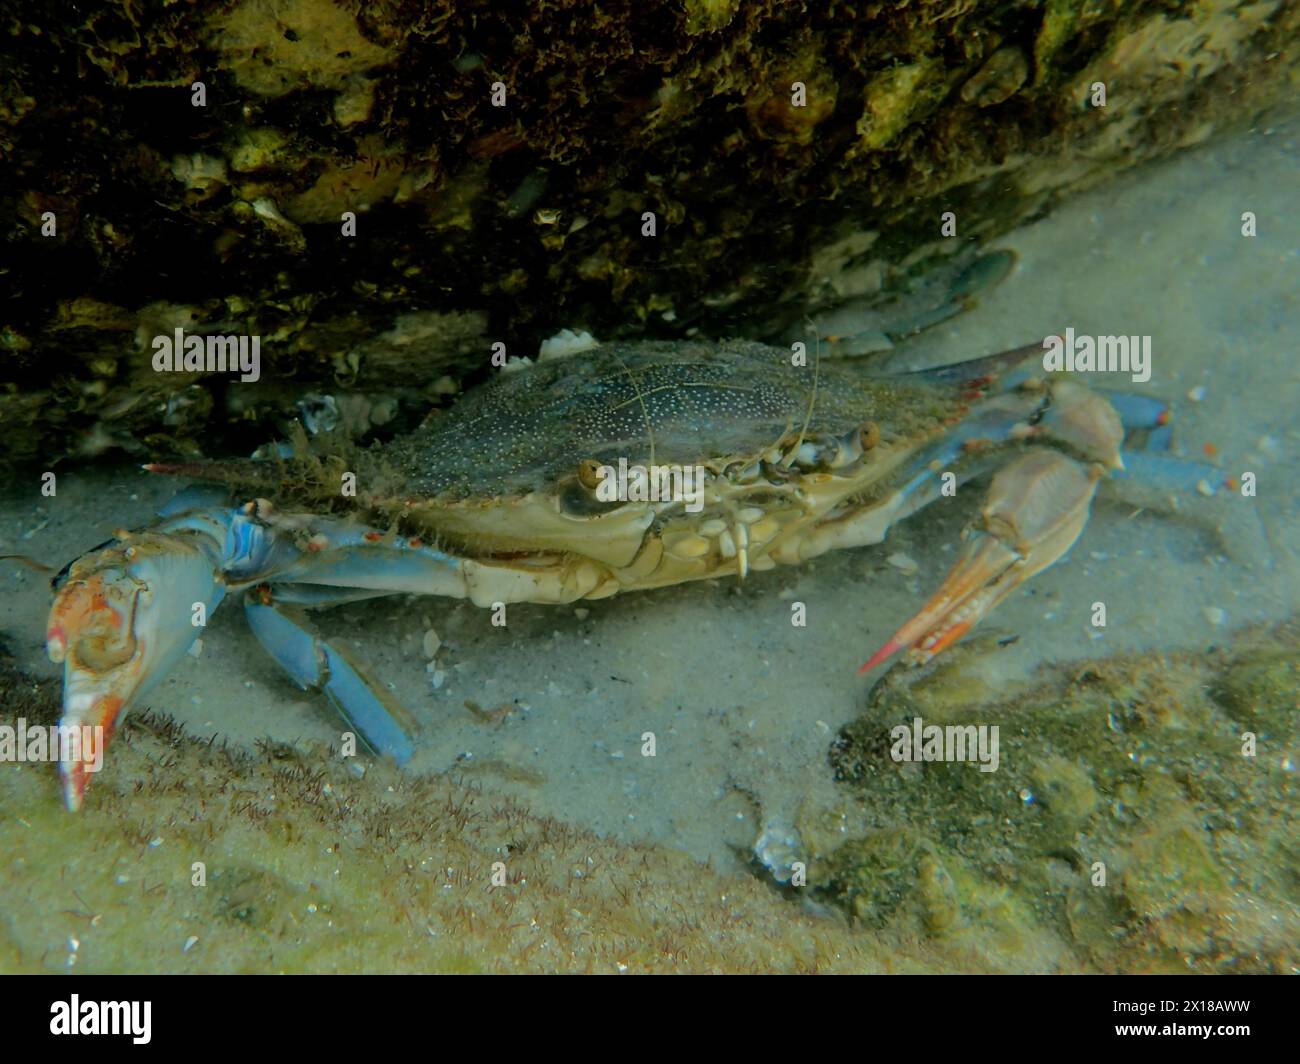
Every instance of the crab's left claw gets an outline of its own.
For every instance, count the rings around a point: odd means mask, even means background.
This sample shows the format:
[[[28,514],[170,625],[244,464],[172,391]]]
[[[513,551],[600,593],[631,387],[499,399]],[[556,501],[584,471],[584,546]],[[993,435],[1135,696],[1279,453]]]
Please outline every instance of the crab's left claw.
[[[139,533],[124,536],[79,558],[53,582],[56,593],[47,628],[46,644],[50,660],[64,663],[63,709],[58,750],[65,805],[74,811],[80,808],[89,777],[101,767],[104,750],[123,712],[178,662],[200,633],[202,622],[225,594],[208,552],[188,537]],[[203,603],[202,614],[193,607]]]
[[[912,660],[921,665],[961,638],[1015,588],[1062,557],[1082,533],[1103,467],[1099,463],[1087,467],[1057,451],[1033,451],[1022,456],[994,476],[983,512],[982,526],[970,537],[963,555],[934,596],[859,671],[862,675],[905,647],[912,648]]]

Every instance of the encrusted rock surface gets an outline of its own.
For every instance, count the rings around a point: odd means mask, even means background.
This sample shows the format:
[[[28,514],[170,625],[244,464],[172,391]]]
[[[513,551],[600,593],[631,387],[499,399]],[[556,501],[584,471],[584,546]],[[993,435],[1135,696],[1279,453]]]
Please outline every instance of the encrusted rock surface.
[[[273,434],[306,393],[349,391],[413,415],[463,380],[487,374],[491,342],[526,356],[560,327],[587,328],[597,335],[762,335],[775,305],[797,312],[831,298],[872,292],[931,256],[1000,232],[1114,170],[1206,138],[1296,94],[1300,5],[1293,0],[1173,4],[1053,0],[1045,5],[929,0],[905,6],[690,0],[680,5],[560,1],[514,7],[457,1],[195,0],[188,4],[91,5],[28,2],[9,6],[0,35],[0,207],[10,221],[0,253],[0,417],[8,430],[3,460],[42,466],[120,448],[142,455],[244,450]],[[150,341],[179,327],[190,333],[261,337],[262,378],[235,386],[229,375],[153,372]],[[942,212],[954,211],[958,236],[943,239]]]

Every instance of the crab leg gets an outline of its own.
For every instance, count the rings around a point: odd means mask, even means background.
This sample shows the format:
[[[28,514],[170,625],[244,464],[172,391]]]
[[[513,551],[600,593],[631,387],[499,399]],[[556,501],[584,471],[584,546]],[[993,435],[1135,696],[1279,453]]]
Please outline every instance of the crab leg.
[[[245,597],[245,611],[249,626],[265,650],[303,690],[320,690],[378,754],[391,757],[400,765],[409,761],[414,749],[410,736],[417,725],[411,713],[369,676],[347,647],[318,638],[300,608],[274,602],[270,588],[258,587]]]
[[[912,647],[912,657],[922,664],[959,639],[1015,588],[1059,559],[1073,544],[1084,529],[1101,470],[1096,464],[1088,468],[1056,451],[1034,451],[1021,456],[994,477],[982,515],[982,527],[971,536],[962,557],[933,597],[859,671],[865,673],[904,647]]]
[[[601,586],[602,570],[591,562],[562,565],[462,559],[419,541],[333,518],[280,512],[262,499],[237,507],[170,508],[163,520],[146,531],[125,532],[78,559],[57,579],[46,644],[51,659],[65,664],[63,725],[82,729],[82,739],[61,762],[67,808],[79,809],[90,774],[99,769],[106,744],[122,714],[176,665],[228,591],[246,591],[246,618],[263,646],[301,688],[320,689],[373,749],[402,763],[412,755],[413,718],[360,666],[346,646],[318,638],[301,610],[401,592],[466,598],[480,605],[521,601],[567,602],[588,595]],[[179,505],[202,499],[190,492]]]
[[[46,631],[50,659],[64,665],[63,727],[78,729],[78,743],[61,745],[60,764],[65,804],[73,812],[81,806],[90,775],[101,767],[106,745],[123,714],[177,665],[228,591],[251,587],[316,560],[311,537],[306,552],[300,546],[302,518],[274,514],[269,507],[253,503],[237,509],[219,507],[174,512],[149,530],[117,533],[116,538],[76,560],[54,582],[55,597]],[[411,749],[405,734],[409,721],[349,657],[345,650],[318,640],[302,626],[283,616],[278,622],[249,611],[256,633],[273,657],[304,686],[319,685],[373,747],[402,761]],[[459,560],[437,553],[419,559],[432,587],[463,593],[464,581],[457,576]],[[400,573],[389,573],[390,585],[367,588],[319,588],[307,596],[320,604],[403,589]],[[444,585],[432,578],[441,569]]]

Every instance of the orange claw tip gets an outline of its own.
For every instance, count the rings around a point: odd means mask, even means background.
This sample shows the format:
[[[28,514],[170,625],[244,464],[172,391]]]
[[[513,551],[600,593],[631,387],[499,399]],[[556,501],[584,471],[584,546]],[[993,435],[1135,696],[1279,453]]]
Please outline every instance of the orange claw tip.
[[[77,812],[83,805],[85,792],[92,776],[103,767],[105,751],[114,732],[118,717],[124,705],[124,699],[116,695],[106,695],[96,699],[85,714],[65,715],[60,726],[71,729],[78,744],[68,747],[60,747],[60,773],[63,798],[66,809],[71,812]]]
[[[973,620],[962,620],[951,624],[931,641],[927,640],[920,649],[924,651],[927,660],[939,654],[961,639],[973,626]]]
[[[83,805],[85,789],[88,781],[87,773],[83,765],[78,763],[67,767],[61,773],[62,790],[65,807],[69,812],[78,812]]]
[[[861,666],[858,672],[859,676],[864,675],[897,652],[902,648],[903,644],[892,637],[888,642],[877,651],[868,662]]]
[[[92,774],[98,770],[102,757],[102,750],[90,759],[84,759],[61,764],[60,770],[62,795],[65,807],[69,812],[78,812],[84,804],[85,792]]]

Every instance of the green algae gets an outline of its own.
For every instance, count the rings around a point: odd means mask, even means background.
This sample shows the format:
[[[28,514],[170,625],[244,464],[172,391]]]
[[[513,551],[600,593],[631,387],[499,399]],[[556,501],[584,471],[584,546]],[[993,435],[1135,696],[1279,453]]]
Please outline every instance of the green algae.
[[[867,86],[865,108],[856,128],[861,148],[872,151],[884,148],[915,121],[923,117],[944,99],[957,78],[939,59],[925,59],[885,71],[875,77]]]
[[[685,31],[689,34],[694,35],[713,32],[723,29],[734,17],[740,6],[739,0],[688,0],[685,5],[686,15]]]
[[[1109,660],[1041,670],[1034,680],[1009,690],[989,681],[989,640],[977,641],[930,670],[894,669],[875,690],[864,715],[845,729],[831,753],[837,777],[857,797],[859,833],[810,861],[810,883],[857,920],[884,932],[925,934],[956,950],[979,942],[999,963],[1037,949],[1039,966],[1057,949],[1055,965],[1112,971],[1293,972],[1300,963],[1300,867],[1293,826],[1298,804],[1295,664],[1300,650],[1300,625],[1250,632],[1210,657],[1182,654]],[[932,723],[997,723],[1001,735],[1000,768],[988,775],[965,763],[894,764],[888,754],[888,728],[916,716]]]
[[[775,302],[798,315],[812,302],[804,281],[819,250],[865,228],[879,234],[876,268],[892,269],[934,236],[936,216],[956,211],[963,239],[988,239],[1049,208],[1061,195],[1208,136],[1295,94],[1296,2],[1164,4],[1055,0],[1045,7],[939,1],[810,12],[791,4],[696,0],[649,15],[625,4],[549,2],[519,13],[443,0],[335,4],[202,1],[158,11],[130,6],[91,12],[21,3],[7,16],[0,98],[0,149],[10,161],[0,203],[17,227],[0,253],[0,270],[15,289],[0,328],[8,358],[0,372],[0,416],[20,429],[1,460],[20,464],[110,451],[196,453],[269,437],[302,393],[336,387],[332,366],[411,309],[476,315],[526,353],[562,326],[584,326],[603,338],[686,330],[759,338]],[[234,410],[220,379],[147,378],[147,348],[134,340],[157,302],[196,308],[194,329],[262,336],[268,374]],[[433,345],[411,361],[426,385],[449,371],[458,379],[486,372],[483,343],[470,352]],[[88,321],[74,334],[59,326],[67,306],[90,298],[133,319],[127,330]],[[349,381],[368,391],[384,387],[383,366],[361,366]],[[1104,111],[1086,105],[1096,80],[1112,86]],[[656,240],[639,235],[644,211],[662,223]],[[343,213],[359,215],[357,238],[340,238]],[[59,220],[56,238],[41,231],[48,212]],[[195,81],[204,83],[207,104],[192,106]],[[491,86],[506,87],[506,107],[493,105]],[[206,403],[184,395],[196,386],[210,393]],[[534,209],[517,209],[524,188]]]
[[[440,779],[412,779],[381,763],[361,768],[324,750],[275,745],[248,753],[187,737],[167,718],[146,713],[130,717],[77,816],[62,810],[53,766],[6,764],[0,778],[0,895],[6,899],[0,930],[0,970],[104,972],[567,971],[789,971],[882,970],[892,956],[869,938],[850,935],[841,920],[800,912],[751,877],[722,875],[666,848],[620,845],[556,820],[533,815],[516,800]],[[52,722],[55,715],[54,685],[0,672],[5,721]],[[917,955],[909,963],[934,966]]]
[[[1284,739],[1300,731],[1300,659],[1291,651],[1262,649],[1235,659],[1218,678],[1211,694],[1228,714],[1244,726],[1259,731],[1266,739]]]
[[[317,746],[268,743],[251,752],[189,737],[165,716],[146,713],[129,718],[79,815],[63,811],[52,765],[6,764],[0,778],[1,971],[1103,971],[1286,972],[1300,965],[1300,849],[1295,836],[1297,733],[1257,733],[1253,756],[1242,752],[1243,705],[1294,714],[1295,688],[1285,688],[1300,639],[1300,622],[1245,633],[1210,656],[1121,657],[1044,670],[1012,688],[995,681],[990,637],[958,649],[937,669],[891,671],[830,750],[838,791],[833,805],[806,800],[798,816],[809,886],[775,891],[758,876],[719,873],[665,847],[623,844],[530,812],[524,800],[491,792],[492,775],[464,782],[407,776],[380,762],[359,763]],[[1002,737],[998,771],[945,763],[897,765],[889,757],[888,727],[915,714],[939,723],[998,723]],[[0,723],[52,723],[57,714],[55,685],[0,668]]]

